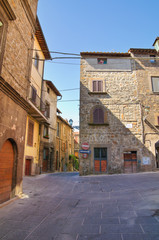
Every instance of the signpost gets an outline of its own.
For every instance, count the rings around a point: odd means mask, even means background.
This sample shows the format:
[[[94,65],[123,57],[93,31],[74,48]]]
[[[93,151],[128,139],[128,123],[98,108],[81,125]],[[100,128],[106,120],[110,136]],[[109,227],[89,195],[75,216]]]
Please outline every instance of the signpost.
[[[80,153],[86,154],[84,153],[90,154],[91,152],[91,150],[79,150],[79,154]]]
[[[85,142],[86,143],[83,143],[81,147],[82,147],[83,150],[88,150],[89,148],[89,144]]]

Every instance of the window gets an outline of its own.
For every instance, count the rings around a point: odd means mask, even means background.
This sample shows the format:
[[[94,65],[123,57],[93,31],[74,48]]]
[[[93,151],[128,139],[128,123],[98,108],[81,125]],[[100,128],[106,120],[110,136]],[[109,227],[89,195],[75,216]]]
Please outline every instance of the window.
[[[28,125],[28,134],[27,143],[29,146],[33,146],[33,138],[34,124],[33,122],[29,120]]]
[[[153,55],[150,55],[150,61],[151,63],[155,63],[156,61],[155,57],[157,56]]]
[[[44,130],[43,135],[45,138],[49,138],[49,130],[48,126],[44,125]]]
[[[37,52],[36,51],[34,62],[35,67],[38,69],[39,67],[39,56]]]
[[[153,77],[151,78],[152,82],[152,91],[155,92],[159,92],[159,77]]]
[[[98,58],[97,60],[98,64],[107,64],[107,59],[105,58]]]
[[[7,24],[4,18],[3,19],[2,21],[2,15],[0,11],[0,73],[1,71],[3,58],[4,52],[5,43],[6,39],[7,31]]]
[[[45,115],[48,119],[50,116],[50,106],[47,102],[45,108]]]
[[[44,148],[43,151],[43,160],[48,160],[49,158],[49,149],[48,148]]]
[[[93,92],[102,92],[103,90],[103,81],[93,81],[92,85],[93,83],[92,90],[93,88]]]
[[[50,91],[50,88],[47,87],[47,93],[51,92]]]
[[[93,112],[93,123],[98,124],[104,124],[104,113],[103,109],[99,108],[95,108],[95,110]]]
[[[0,40],[2,39],[3,30],[3,26],[4,26],[2,21],[0,19]],[[0,42],[0,46],[1,46],[1,42]]]
[[[57,136],[60,137],[60,126],[58,121],[57,124]]]
[[[32,92],[31,99],[33,103],[36,103],[37,90],[32,86]]]
[[[159,127],[159,116],[157,116],[157,123]]]

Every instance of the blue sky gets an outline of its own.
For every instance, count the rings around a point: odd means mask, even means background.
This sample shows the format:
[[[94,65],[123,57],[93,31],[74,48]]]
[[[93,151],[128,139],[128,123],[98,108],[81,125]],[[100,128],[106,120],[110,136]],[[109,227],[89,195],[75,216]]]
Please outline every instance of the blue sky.
[[[39,0],[38,7],[38,15],[48,46],[50,51],[77,53],[84,51],[108,51],[127,52],[131,48],[153,48],[152,44],[157,36],[159,36],[159,29],[158,25],[159,21],[159,16],[158,12],[159,8],[159,0],[153,0],[149,1],[141,0],[135,0],[131,1],[125,0],[78,0]],[[45,79],[51,80],[59,90],[79,88],[80,80],[80,60],[69,60],[63,59],[45,63]],[[79,89],[71,91],[61,91],[63,101],[67,100],[75,100],[69,102],[58,102],[58,107],[62,112],[62,117],[68,119],[72,118],[75,126],[79,124],[79,101],[74,101],[79,99]],[[52,57],[56,57],[58,56],[52,53]]]

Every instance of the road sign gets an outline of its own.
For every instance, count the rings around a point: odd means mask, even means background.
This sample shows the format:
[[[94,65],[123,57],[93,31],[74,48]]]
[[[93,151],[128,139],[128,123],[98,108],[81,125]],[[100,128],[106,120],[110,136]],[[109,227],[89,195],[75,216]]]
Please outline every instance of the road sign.
[[[89,144],[85,142],[85,144],[84,142],[81,146],[83,150],[88,150],[89,148]]]
[[[88,154],[87,153],[83,153],[85,154],[82,154],[82,156],[84,159],[88,158]]]
[[[79,150],[79,154],[80,153],[86,154],[84,153],[90,154],[91,152],[91,150]]]

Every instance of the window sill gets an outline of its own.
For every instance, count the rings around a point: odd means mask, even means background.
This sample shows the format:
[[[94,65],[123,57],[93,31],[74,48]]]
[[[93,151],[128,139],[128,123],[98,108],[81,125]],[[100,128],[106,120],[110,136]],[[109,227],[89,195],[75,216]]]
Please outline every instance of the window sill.
[[[107,94],[107,92],[88,92],[89,95],[103,95]]]
[[[49,136],[43,136],[43,138],[49,139]]]
[[[88,125],[93,126],[109,126],[109,124],[107,123],[88,123]]]

